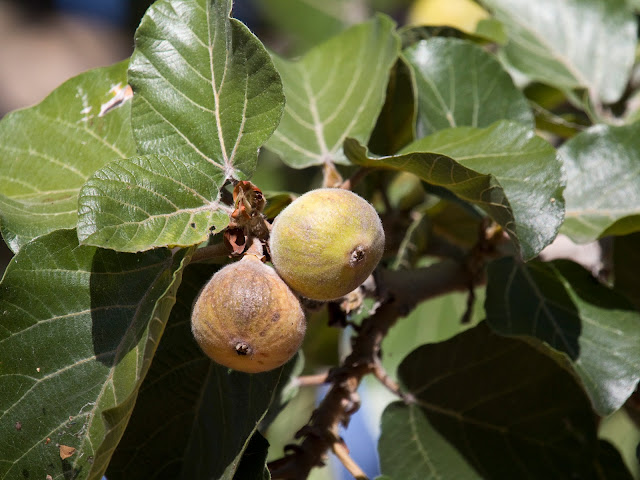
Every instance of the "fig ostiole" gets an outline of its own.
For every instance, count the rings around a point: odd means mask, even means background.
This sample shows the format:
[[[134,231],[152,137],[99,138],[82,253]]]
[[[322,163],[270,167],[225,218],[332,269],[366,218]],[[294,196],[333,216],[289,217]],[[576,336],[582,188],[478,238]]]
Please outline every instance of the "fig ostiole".
[[[274,220],[269,241],[271,260],[277,272],[288,285],[302,296],[315,300],[325,301],[337,299],[356,289],[373,271],[381,259],[384,249],[385,237],[381,221],[373,206],[364,199],[351,191],[337,188],[322,188],[305,193],[285,208]]]
[[[218,363],[235,370],[251,373],[256,373],[274,369],[284,364],[298,351],[305,335],[306,323],[304,312],[297,297],[272,268],[266,265],[254,255],[245,255],[241,260],[226,266],[219,270],[202,289],[194,304],[191,320],[192,331],[196,340],[205,354]]]

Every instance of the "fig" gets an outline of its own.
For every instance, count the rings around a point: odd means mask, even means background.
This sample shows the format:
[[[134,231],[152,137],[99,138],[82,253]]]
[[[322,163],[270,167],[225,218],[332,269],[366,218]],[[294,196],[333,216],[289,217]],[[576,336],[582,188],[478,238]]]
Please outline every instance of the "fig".
[[[274,220],[269,241],[271,260],[277,272],[288,285],[302,296],[315,300],[327,301],[337,299],[356,289],[372,272],[382,257],[385,238],[380,218],[374,208],[364,199],[351,191],[337,188],[323,188],[310,191],[299,197],[284,209]]]
[[[297,297],[270,266],[266,265],[255,255],[245,255],[241,260],[224,267],[216,273],[203,288],[195,301],[191,318],[192,333],[204,353],[217,363],[239,371],[254,373],[272,370],[284,364],[297,352],[304,338],[306,327],[305,315]]]

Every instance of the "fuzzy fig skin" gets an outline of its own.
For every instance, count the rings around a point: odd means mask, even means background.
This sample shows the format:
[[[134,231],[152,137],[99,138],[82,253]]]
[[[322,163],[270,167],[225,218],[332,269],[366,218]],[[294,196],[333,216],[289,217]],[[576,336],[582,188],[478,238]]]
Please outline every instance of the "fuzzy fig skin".
[[[194,304],[191,320],[192,331],[196,340],[206,355],[219,364],[242,372],[257,373],[274,369],[284,364],[297,352],[304,338],[306,327],[305,316],[298,299],[272,268],[264,264],[256,256],[248,255],[241,260],[226,266],[217,272],[204,287]]]
[[[277,272],[289,286],[303,296],[315,300],[327,301],[340,298],[358,287],[372,272],[382,257],[385,238],[380,218],[374,208],[365,200],[351,191],[335,188],[324,188],[310,191],[296,199],[275,218],[270,237],[270,251],[272,262]]]

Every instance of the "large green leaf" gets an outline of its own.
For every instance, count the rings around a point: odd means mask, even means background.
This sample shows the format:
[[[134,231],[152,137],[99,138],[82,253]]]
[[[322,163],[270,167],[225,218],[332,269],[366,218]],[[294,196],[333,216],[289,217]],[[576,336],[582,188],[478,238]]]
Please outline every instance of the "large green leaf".
[[[640,377],[640,314],[623,297],[600,284],[591,277],[590,273],[577,264],[563,260],[548,263],[532,262],[525,265],[510,258],[505,258],[491,263],[489,267],[486,303],[487,320],[493,329],[504,335],[527,335],[537,337],[566,355],[580,377],[597,411],[604,416],[621,407],[635,389]]]
[[[524,342],[492,334],[484,323],[445,342],[423,346],[414,351],[404,360],[399,369],[399,378],[413,396],[425,417],[409,420],[410,410],[390,420],[404,422],[404,441],[398,432],[392,442],[386,441],[386,451],[380,451],[381,458],[398,458],[402,452],[406,455],[420,444],[424,449],[422,457],[434,458],[432,466],[422,461],[415,466],[414,478],[431,478],[437,472],[441,478],[467,478],[448,474],[447,470],[462,467],[436,459],[441,452],[452,457],[451,447],[455,448],[484,479],[525,478],[555,479],[578,478],[608,478],[596,475],[597,469],[593,460],[599,453],[595,418],[588,399],[575,379],[554,360]],[[414,442],[410,450],[407,445],[419,425],[421,441]],[[400,427],[388,421],[387,426],[397,433]],[[414,409],[414,407],[395,405],[394,409]],[[383,431],[383,438],[390,433]]]
[[[341,144],[347,136],[355,138],[364,143],[368,140],[384,102],[389,73],[398,56],[400,41],[394,31],[394,23],[386,16],[378,15],[374,19],[351,28],[310,51],[299,60],[290,61],[274,55],[273,59],[282,79],[287,100],[284,115],[276,131],[267,144],[270,149],[278,153],[289,166],[300,168],[331,162],[345,162]]]
[[[620,98],[628,81],[634,61],[636,41],[636,22],[625,0],[542,0],[534,2],[527,0],[482,0],[485,4],[493,10],[497,18],[504,23],[508,32],[509,42],[502,52],[508,63],[532,79],[564,89],[587,88],[594,99],[607,103],[613,103]]]
[[[514,478],[509,476],[490,476],[482,477],[467,463],[462,455],[435,429],[431,426],[424,411],[414,404],[407,405],[399,401],[389,405],[385,410],[382,417],[381,435],[378,447],[380,456],[381,470],[395,479],[412,480],[465,479],[465,480],[499,478]],[[591,460],[594,471],[602,474],[596,478],[610,480],[632,480],[632,476],[626,466],[618,450],[608,442],[599,440],[597,450],[597,457]],[[533,478],[530,476],[523,475],[517,478]],[[546,478],[565,478],[554,476],[547,476]],[[502,449],[498,452],[502,455]]]
[[[81,192],[78,231],[82,243],[131,252],[166,246],[190,246],[204,241],[212,230],[219,231],[227,225],[229,209],[219,202],[220,188],[227,180],[249,178],[255,169],[258,149],[275,129],[282,113],[284,99],[280,79],[264,47],[242,23],[228,17],[232,3],[228,0],[160,0],[148,10],[136,34],[137,47],[132,57],[129,75],[134,91],[132,124],[138,150],[147,157],[130,159],[107,166],[92,177]]]
[[[483,478],[474,470],[461,454],[439,433],[430,425],[424,412],[416,405],[407,405],[401,402],[394,402],[385,409],[381,422],[381,434],[378,445],[380,460],[381,471],[393,479],[412,480],[429,480],[452,479],[479,480]]]
[[[232,478],[251,436],[256,432],[257,426],[290,374],[295,360],[273,371],[260,374],[248,374],[232,371],[213,362],[201,352],[191,333],[190,318],[193,302],[200,289],[213,273],[210,267],[194,266],[188,268],[177,294],[177,299],[152,365],[139,393],[129,426],[115,452],[106,475],[111,480],[130,478],[172,478],[177,479],[216,478]]]
[[[599,125],[577,135],[562,146],[559,151],[563,159],[567,175],[567,187],[565,191],[566,209],[566,219],[561,231],[579,242],[588,242],[605,235],[622,235],[640,230],[640,190],[636,187],[640,181],[640,122],[626,126],[609,126]]]
[[[133,409],[138,389],[149,367],[173,304],[187,250],[172,253],[165,248],[144,254],[132,255],[78,245],[75,230],[60,230],[37,239],[25,246],[9,265],[0,287],[0,478],[69,478],[100,479],[123,432]],[[59,444],[77,449],[70,458],[61,459]]]
[[[136,152],[129,123],[130,105],[126,87],[126,61],[113,66],[89,71],[67,81],[36,106],[8,114],[0,123],[0,220],[2,235],[14,253],[32,239],[57,229],[75,227],[77,195],[80,188],[93,172],[112,160],[126,157]]]
[[[414,142],[394,156],[375,158],[367,155],[365,150],[350,138],[345,143],[345,151],[352,162],[367,166],[408,171],[417,175],[428,183],[447,188],[462,199],[478,205],[504,228],[518,245],[524,260],[533,258],[554,239],[564,216],[564,174],[560,160],[552,146],[521,124],[508,121],[500,121],[487,128],[460,127],[442,130]]]
[[[92,176],[80,191],[78,211],[78,236],[82,243],[101,246],[121,251],[134,252],[165,246],[188,246],[204,242],[210,233],[222,231],[229,222],[229,208],[220,203],[218,186],[222,177],[220,170],[205,162],[189,165],[166,156],[150,155],[110,163]]]
[[[139,152],[143,154],[163,154],[192,166],[205,163],[221,171],[221,179],[229,178],[247,179],[255,169],[258,149],[274,131],[282,114],[284,100],[279,76],[262,44],[242,23],[229,17],[231,0],[159,0],[147,11],[136,33],[136,48],[131,59],[129,79],[134,91],[132,125]]]
[[[453,38],[434,38],[420,42],[404,51],[404,55],[415,71],[419,104],[419,117],[423,134],[428,134],[441,129],[460,126],[486,127],[496,121],[503,119],[521,122],[530,128],[534,125],[532,113],[527,100],[521,91],[515,87],[511,78],[494,56],[473,43]]]

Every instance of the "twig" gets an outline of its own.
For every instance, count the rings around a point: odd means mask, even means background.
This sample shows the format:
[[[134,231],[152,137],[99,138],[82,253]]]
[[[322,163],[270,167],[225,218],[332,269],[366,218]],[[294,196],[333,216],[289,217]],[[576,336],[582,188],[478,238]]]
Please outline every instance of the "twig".
[[[296,384],[301,387],[308,386],[316,386],[321,385],[327,382],[328,377],[328,373],[326,372],[320,374],[299,376],[296,380]]]
[[[332,447],[332,451],[345,467],[354,477],[357,480],[369,480],[368,476],[367,476],[352,458],[350,457],[348,449],[343,441],[340,439],[339,441],[335,442]]]
[[[485,274],[485,265],[487,258],[497,256],[496,246],[505,241],[504,233],[501,227],[485,216],[479,226],[478,236],[478,240],[467,256],[465,263],[469,273],[469,282],[467,288],[467,295],[466,308],[461,320],[461,324],[468,324],[471,320],[476,299],[475,286],[482,278]]]
[[[461,324],[465,325],[470,323],[472,318],[473,310],[475,303],[476,299],[475,288],[473,282],[470,282],[467,294],[466,306],[465,311],[461,319]]]
[[[403,392],[399,385],[393,380],[389,376],[379,360],[378,360],[375,365],[372,373],[379,381],[385,387],[394,394],[401,398],[405,403],[415,403],[415,398],[409,393]]]

